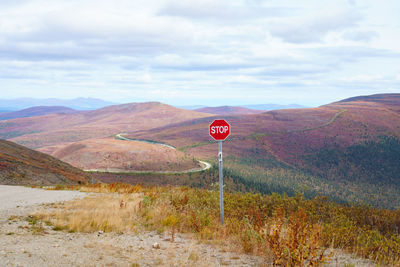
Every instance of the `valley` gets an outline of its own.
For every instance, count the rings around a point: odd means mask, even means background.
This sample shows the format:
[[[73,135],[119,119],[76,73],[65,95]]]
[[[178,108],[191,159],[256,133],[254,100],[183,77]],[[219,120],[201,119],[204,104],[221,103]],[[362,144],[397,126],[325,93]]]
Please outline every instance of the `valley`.
[[[400,104],[399,95],[381,95],[345,100],[315,108],[273,111],[252,115],[224,116],[231,125],[233,134],[224,142],[225,161],[225,173],[248,190],[264,193],[278,192],[293,195],[297,192],[302,192],[311,197],[320,194],[326,195],[340,202],[365,203],[388,208],[398,208],[400,204],[398,183],[400,170],[397,163],[400,159],[399,149],[400,123]],[[179,150],[216,163],[216,144],[208,138],[207,127],[211,119],[198,119],[158,128],[154,131],[132,132],[129,137],[139,139],[144,137],[173,145]]]
[[[223,115],[232,127],[232,134],[224,143],[224,171],[232,190],[252,191],[269,194],[275,192],[293,195],[297,192],[302,192],[309,197],[326,195],[341,203],[364,203],[386,208],[396,208],[400,206],[400,189],[398,172],[400,126],[400,99],[398,94],[388,94],[352,98],[314,108],[275,110],[251,115],[245,110],[240,114]],[[208,124],[220,115],[180,109],[156,102],[109,106],[98,110],[66,114],[53,114],[0,121],[0,134],[7,135],[17,131],[20,135],[8,139],[56,157],[78,168],[100,173],[92,173],[99,179],[134,182],[144,173],[165,176],[166,181],[176,184],[166,175],[205,170],[211,167],[198,161],[216,164],[217,144],[208,136]],[[153,184],[152,180],[159,181],[158,177],[150,178],[148,174],[144,182]],[[189,178],[180,180],[184,184],[193,185]],[[221,107],[225,110],[239,111],[244,109]],[[210,179],[201,179],[196,184],[203,184]],[[206,111],[218,113],[218,109],[206,109]],[[102,176],[101,172],[110,172]]]
[[[215,267],[226,266],[345,267],[400,266],[400,46],[399,1],[316,0],[302,1],[257,0],[187,1],[81,1],[7,0],[0,3],[0,267],[106,266],[111,267],[196,266]]]
[[[29,208],[28,222],[34,218],[33,223],[22,230],[15,228],[24,224],[22,217],[10,215],[12,226],[0,225],[0,234],[7,236],[4,242],[13,242],[13,237],[1,231],[10,231],[29,239],[38,232],[46,242],[55,243],[69,231],[71,238],[83,244],[94,237],[103,236],[111,245],[122,231],[125,240],[136,240],[137,232],[146,240],[144,249],[152,256],[139,261],[154,260],[152,241],[187,256],[167,235],[178,230],[182,244],[189,243],[192,237],[182,235],[188,232],[219,247],[227,237],[230,245],[228,250],[219,255],[232,265],[237,261],[229,253],[241,253],[238,259],[257,264],[276,261],[269,253],[275,249],[262,229],[281,223],[290,229],[293,220],[302,220],[314,228],[303,228],[306,243],[293,245],[298,249],[314,238],[319,238],[314,253],[324,253],[326,247],[335,252],[335,258],[322,254],[326,262],[354,262],[363,266],[374,265],[367,259],[388,265],[398,262],[399,257],[396,228],[399,223],[400,193],[400,95],[387,94],[348,99],[314,108],[283,110],[237,114],[242,109],[228,108],[230,114],[224,115],[179,109],[160,103],[135,103],[106,107],[98,110],[67,113],[50,113],[0,121],[0,134],[11,141],[0,141],[0,178],[2,184],[44,186],[48,189],[76,190],[101,194],[63,204],[50,204],[50,209],[35,211]],[[218,177],[217,144],[208,134],[209,123],[221,116],[230,123],[232,132],[223,145],[224,155],[224,185],[227,222],[224,227],[218,226]],[[58,252],[33,254],[35,260],[46,258],[46,262],[53,262]],[[98,261],[103,262],[103,254],[117,262],[109,252],[114,249],[107,249],[107,253],[98,255]],[[107,205],[112,205],[101,216],[97,213],[89,214],[91,210],[98,212]],[[137,262],[137,258],[129,258],[122,252],[123,261]],[[375,238],[376,250],[370,248],[370,238]],[[206,251],[213,249],[204,245],[195,245]],[[25,260],[24,256],[15,259],[6,253],[9,260]],[[68,262],[75,265],[79,263],[67,256]],[[67,242],[62,245],[73,251],[71,244]],[[281,236],[279,242],[292,242]],[[210,262],[217,265],[222,263],[211,258]],[[351,238],[351,243],[347,243],[342,237]],[[357,255],[366,259],[356,258],[345,253]],[[132,217],[135,213],[135,221],[127,223]],[[79,216],[69,210],[82,212]],[[157,237],[152,231],[163,233]],[[27,250],[32,251],[31,246],[23,246]],[[194,264],[193,259],[184,262]],[[91,258],[83,253],[85,259]]]

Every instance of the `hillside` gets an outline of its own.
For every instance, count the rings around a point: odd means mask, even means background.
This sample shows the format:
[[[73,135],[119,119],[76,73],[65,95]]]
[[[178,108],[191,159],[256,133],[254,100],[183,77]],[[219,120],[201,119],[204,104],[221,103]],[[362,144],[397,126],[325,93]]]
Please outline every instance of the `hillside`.
[[[40,150],[81,169],[90,170],[135,171],[182,171],[200,167],[198,162],[188,155],[183,152],[164,146],[156,144],[152,144],[136,141],[131,141],[117,140],[113,138],[102,138],[100,139],[91,139],[72,143],[68,145],[63,145],[52,147],[46,147]]]
[[[257,114],[265,112],[266,111],[262,110],[251,109],[243,107],[227,106],[221,106],[217,107],[207,107],[195,109],[195,111],[200,112],[214,114],[223,115],[227,115],[246,114]]]
[[[4,140],[0,140],[0,184],[17,185],[43,185],[68,184],[87,181],[89,177],[86,173],[72,166],[46,154],[32,150],[17,144]]]
[[[73,114],[50,114],[42,116],[15,119],[4,121],[0,121],[0,138],[8,139],[31,148],[38,148],[62,144],[79,141],[87,139],[107,137],[122,132],[132,132],[141,130],[145,130],[170,124],[198,118],[208,117],[212,115],[198,112],[175,108],[171,106],[156,102],[149,102],[147,103],[134,103],[110,106],[97,110],[77,113]]]
[[[288,109],[292,109],[307,108],[307,107],[302,105],[296,104],[291,104],[285,105],[279,104],[275,104],[269,103],[271,104],[264,104],[246,105],[241,106],[243,107],[251,109],[262,110],[268,111],[275,110]]]
[[[0,120],[7,120],[11,119],[28,117],[39,116],[50,114],[70,114],[79,112],[75,110],[67,107],[59,106],[35,106],[37,107],[33,107],[13,112],[4,113],[0,113]]]
[[[257,115],[224,116],[232,128],[232,134],[224,144],[224,165],[226,174],[249,190],[254,190],[265,193],[284,192],[294,195],[296,191],[303,191],[309,196],[320,194],[328,195],[337,201],[369,203],[378,206],[396,208],[400,207],[400,165],[400,127],[399,94],[375,96],[361,101],[357,99],[334,103],[316,108],[272,111]],[[214,118],[204,118],[159,128],[150,132],[132,133],[131,138],[146,138],[171,144],[186,152],[202,158],[216,159],[217,146],[208,136],[208,125]]]
[[[399,102],[400,104],[400,94],[377,94],[373,95],[361,96],[353,97],[339,101],[338,103],[353,102],[370,102],[383,104],[391,106],[400,107]]]

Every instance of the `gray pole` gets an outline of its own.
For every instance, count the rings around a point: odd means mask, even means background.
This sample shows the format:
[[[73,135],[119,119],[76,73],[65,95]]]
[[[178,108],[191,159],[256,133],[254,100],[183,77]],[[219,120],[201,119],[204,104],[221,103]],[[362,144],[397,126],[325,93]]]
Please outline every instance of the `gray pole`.
[[[223,197],[223,168],[222,149],[222,141],[218,141],[219,145],[219,152],[218,156],[219,160],[219,181],[220,199],[220,220],[221,226],[224,222],[224,216]]]

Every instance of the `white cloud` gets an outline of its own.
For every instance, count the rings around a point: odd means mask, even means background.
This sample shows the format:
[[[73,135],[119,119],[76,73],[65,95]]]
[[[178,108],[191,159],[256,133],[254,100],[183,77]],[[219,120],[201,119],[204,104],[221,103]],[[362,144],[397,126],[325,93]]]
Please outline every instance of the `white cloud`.
[[[1,97],[41,96],[46,97],[91,96],[113,99],[140,96],[145,100],[167,100],[185,99],[185,104],[207,99],[225,104],[223,96],[229,95],[228,99],[247,102],[282,101],[307,103],[307,99],[320,99],[320,104],[329,99],[326,95],[328,91],[337,96],[347,97],[351,86],[367,87],[368,92],[384,92],[386,88],[398,88],[397,63],[399,58],[397,14],[390,10],[398,10],[399,4],[395,1],[388,1],[384,7],[372,0],[360,2],[341,0],[327,3],[318,0],[281,2],[276,0],[264,1],[253,0],[215,1],[144,0],[136,1],[77,0],[61,1],[32,0],[0,1],[0,67]],[[383,78],[375,73],[385,73]],[[355,94],[362,92],[354,89]],[[386,86],[379,86],[380,81]]]
[[[375,38],[379,36],[377,32],[373,31],[352,30],[351,30],[349,31],[345,31],[342,36],[343,36],[344,39],[355,41],[363,41],[368,42]]]
[[[331,32],[341,31],[348,28],[352,28],[356,26],[362,18],[360,14],[352,9],[340,10],[325,9],[314,15],[309,17],[300,16],[283,23],[278,23],[273,26],[271,34],[281,38],[285,41],[293,43],[305,43],[322,42],[324,37]]]
[[[341,81],[352,82],[366,82],[382,80],[383,78],[383,76],[381,75],[356,75],[354,76],[348,77],[344,77],[340,79]]]

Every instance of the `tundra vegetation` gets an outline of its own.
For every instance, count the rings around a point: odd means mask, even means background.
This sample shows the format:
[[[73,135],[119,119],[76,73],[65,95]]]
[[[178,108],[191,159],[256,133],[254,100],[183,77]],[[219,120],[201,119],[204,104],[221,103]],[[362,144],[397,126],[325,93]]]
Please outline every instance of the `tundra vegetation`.
[[[277,194],[265,195],[250,193],[226,193],[224,198],[225,212],[225,225],[219,225],[219,195],[217,191],[179,186],[149,187],[119,183],[80,186],[74,188],[87,192],[110,193],[115,194],[98,194],[86,199],[75,200],[46,210],[38,211],[35,215],[38,219],[52,225],[59,230],[88,232],[99,231],[124,233],[151,230],[169,233],[173,242],[176,232],[191,233],[202,242],[211,242],[234,251],[264,256],[266,262],[284,266],[321,265],[331,257],[326,248],[338,248],[371,260],[379,264],[392,265],[400,264],[400,236],[398,231],[400,224],[400,210],[377,209],[363,205],[350,205],[338,204],[324,197],[318,196],[312,199],[306,199],[302,193],[292,197]]]
[[[399,186],[400,166],[400,139],[388,136],[382,136],[374,141],[366,141],[344,148],[337,146],[315,150],[311,150],[301,156],[295,166],[279,160],[272,156],[265,156],[262,151],[253,150],[250,157],[242,157],[229,155],[224,158],[224,177],[225,189],[229,192],[248,192],[266,194],[279,193],[294,196],[299,192],[304,194],[306,198],[313,198],[319,195],[327,196],[332,200],[339,203],[364,204],[380,208],[396,209],[400,208],[399,196],[400,192]],[[92,173],[93,177],[107,183],[122,182],[133,184],[141,183],[147,185],[181,185],[209,189],[213,182],[218,181],[218,170],[216,158],[204,160],[213,163],[213,168],[200,173],[176,174],[168,174],[162,175],[150,172],[145,174],[103,173]]]

